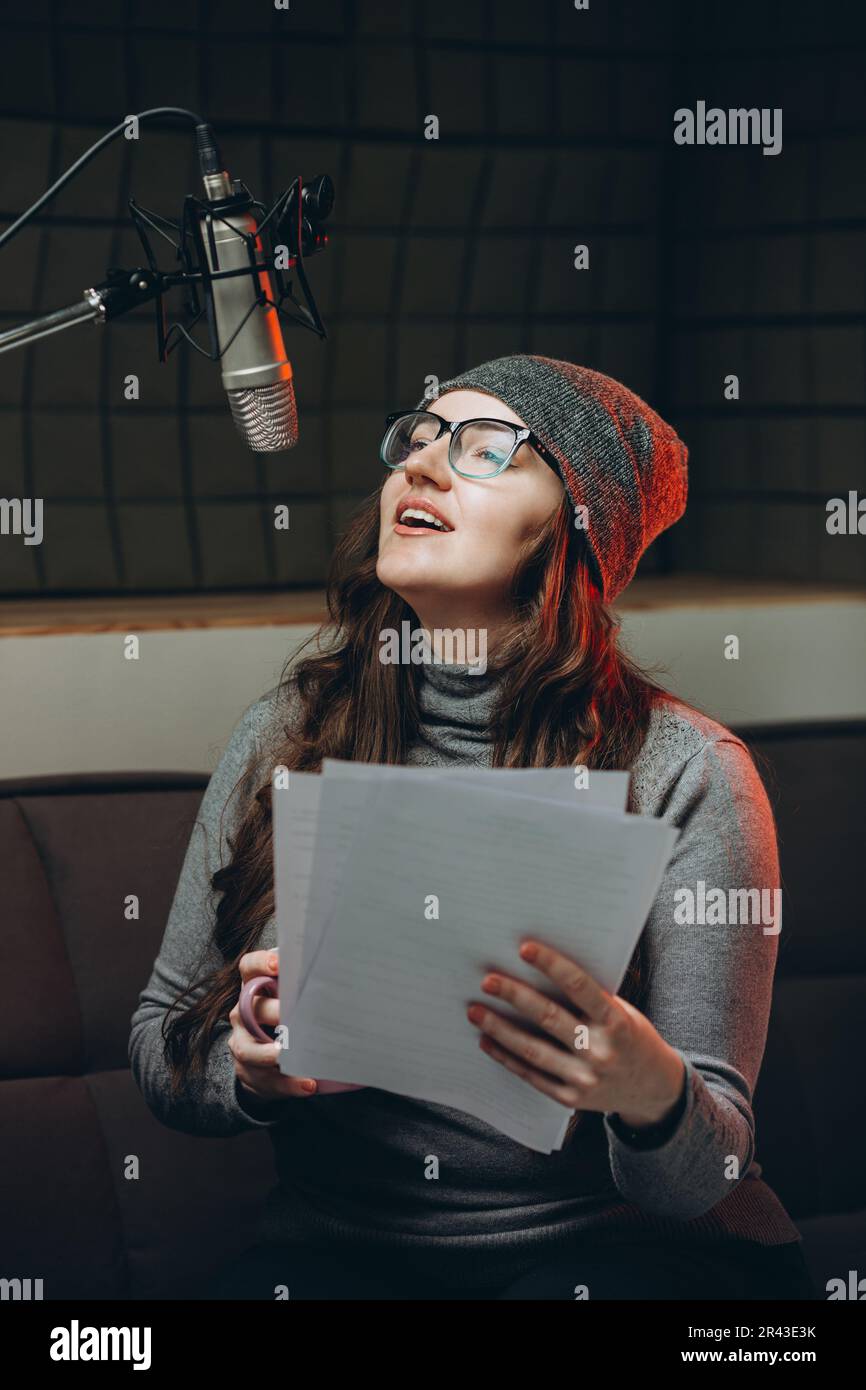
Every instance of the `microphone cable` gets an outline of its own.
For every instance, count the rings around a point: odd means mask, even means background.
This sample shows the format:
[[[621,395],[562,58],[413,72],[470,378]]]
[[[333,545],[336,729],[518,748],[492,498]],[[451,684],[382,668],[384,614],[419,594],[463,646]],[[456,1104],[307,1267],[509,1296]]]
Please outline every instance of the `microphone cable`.
[[[13,223],[0,234],[0,248],[10,241],[31,219],[44,206],[113,139],[126,128],[130,119],[141,121],[160,116],[178,117],[191,122],[198,127],[205,127],[210,131],[209,125],[202,117],[187,109],[174,107],[157,107],[138,113],[131,113],[120,123],[97,141],[74,162],[40,198]]]

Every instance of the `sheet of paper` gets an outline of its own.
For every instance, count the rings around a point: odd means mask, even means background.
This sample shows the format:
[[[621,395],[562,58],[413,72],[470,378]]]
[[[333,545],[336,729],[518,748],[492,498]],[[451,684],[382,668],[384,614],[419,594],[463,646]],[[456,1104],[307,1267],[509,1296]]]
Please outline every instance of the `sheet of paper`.
[[[300,995],[284,1019],[289,1025],[289,1047],[280,1055],[283,1070],[369,1085],[464,1110],[532,1148],[546,1153],[561,1146],[570,1112],[482,1054],[465,1011],[487,969],[499,968],[541,987],[541,976],[517,956],[519,941],[532,932],[576,958],[611,991],[618,988],[680,831],[655,818],[604,813],[465,784],[458,795],[444,778],[419,778],[385,778],[366,803],[363,819],[352,835],[353,810],[345,805],[346,780],[323,777],[308,920],[316,945]],[[352,845],[342,863],[336,895],[329,886],[329,844],[337,845],[348,835]]]
[[[275,909],[280,966],[280,1000],[281,1022],[285,1023],[299,994],[305,976],[304,939],[323,780],[318,774],[290,771],[288,787],[272,790]]]
[[[322,767],[324,777],[340,776],[350,780],[362,780],[369,775],[371,768],[379,775],[390,776],[414,775],[420,771],[425,775],[440,776],[483,786],[490,785],[502,790],[518,790],[527,794],[544,796],[580,805],[591,805],[622,810],[626,808],[630,774],[626,771],[589,771],[586,787],[575,787],[575,772],[571,767],[501,769],[479,768],[464,766],[423,768],[389,764],[368,764],[325,758]]]
[[[528,793],[583,807],[595,804],[600,809],[623,810],[627,801],[629,772],[591,772],[587,786],[576,790],[572,768],[533,769],[419,768],[397,765],[367,764],[327,758],[323,759],[323,776],[342,779],[346,785],[339,826],[325,828],[320,844],[322,873],[327,874],[330,894],[337,893],[343,865],[356,823],[363,817],[368,797],[375,793],[382,778],[390,779],[444,776],[460,782],[494,787],[504,793]],[[317,832],[321,779],[317,774],[290,772],[288,787],[274,792],[274,829],[275,897],[278,937],[287,1009],[291,1007],[302,988],[315,944],[306,929],[307,907]],[[355,816],[350,823],[349,809]],[[304,941],[310,943],[305,954]],[[322,913],[328,915],[323,902]]]

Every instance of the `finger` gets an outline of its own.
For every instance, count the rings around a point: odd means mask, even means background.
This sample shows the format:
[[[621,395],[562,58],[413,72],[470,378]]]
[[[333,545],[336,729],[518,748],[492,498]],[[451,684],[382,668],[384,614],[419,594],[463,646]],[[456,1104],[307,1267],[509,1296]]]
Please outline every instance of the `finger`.
[[[506,1001],[570,1049],[574,1049],[576,1029],[584,1025],[573,1013],[562,1007],[555,1001],[525,982],[499,972],[490,972],[481,982],[482,989],[489,994]]]
[[[312,1078],[281,1074],[279,1070],[279,1055],[282,1046],[278,1043],[258,1043],[242,1027],[238,1027],[228,1037],[228,1047],[234,1059],[236,1073],[250,1088],[257,1091],[266,1077],[268,1094],[303,1095],[314,1093],[318,1090],[318,1083]]]
[[[291,1076],[279,1076],[268,1081],[266,1094],[260,1090],[261,1076],[256,1074],[255,1069],[246,1067],[242,1064],[236,1064],[236,1073],[240,1081],[260,1099],[267,1100],[279,1099],[283,1097],[296,1097],[301,1098],[316,1094],[317,1086],[310,1078]],[[307,1089],[312,1082],[313,1090]]]
[[[238,961],[238,969],[243,982],[260,975],[273,976],[278,973],[278,950],[274,948],[265,950],[258,950],[243,954]]]
[[[484,1034],[478,1044],[491,1058],[529,1083],[536,1089],[555,1099],[568,1108],[575,1109],[581,1104],[581,1097],[576,1094],[574,1087],[560,1084],[523,1062],[505,1049],[500,1047]]]
[[[592,1021],[602,1024],[608,1022],[615,997],[607,991],[585,970],[563,953],[532,939],[524,942],[520,948],[521,958],[543,972],[560,990],[575,1005]]]
[[[590,1081],[595,1075],[585,1062],[577,1059],[563,1048],[527,1032],[522,1026],[481,1005],[473,1004],[468,1015],[473,1023],[487,1036],[497,1041],[526,1066],[548,1073],[551,1077],[566,1083],[572,1083],[579,1080]],[[481,1010],[474,1019],[469,1014]]]
[[[268,1069],[278,1067],[280,1044],[275,1041],[259,1042],[250,1035],[243,1026],[237,1026],[229,1036],[228,1047],[235,1060],[249,1066]]]
[[[260,1025],[264,1027],[276,1028],[280,1023],[280,1004],[278,999],[259,995],[253,1000],[253,1007],[255,1016]]]

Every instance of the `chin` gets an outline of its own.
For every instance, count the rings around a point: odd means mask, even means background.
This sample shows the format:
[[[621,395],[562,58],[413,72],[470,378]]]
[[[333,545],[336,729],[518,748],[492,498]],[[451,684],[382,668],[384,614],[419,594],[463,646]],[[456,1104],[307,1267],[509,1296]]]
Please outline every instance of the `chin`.
[[[377,563],[376,575],[382,586],[393,591],[401,597],[406,597],[404,590],[413,587],[411,574],[408,567],[404,564],[394,561],[393,557],[389,557]]]
[[[392,553],[380,558],[377,564],[376,573],[381,583],[387,587],[399,590],[402,586],[427,588],[435,584],[435,576],[426,574],[424,565],[418,563],[420,556],[413,558],[409,555],[399,556]]]

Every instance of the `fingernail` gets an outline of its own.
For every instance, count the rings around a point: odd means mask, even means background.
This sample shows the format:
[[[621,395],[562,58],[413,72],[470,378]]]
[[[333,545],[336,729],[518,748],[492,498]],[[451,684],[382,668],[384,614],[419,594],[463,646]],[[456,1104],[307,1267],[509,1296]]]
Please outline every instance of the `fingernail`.
[[[268,961],[268,967],[272,972],[276,973],[278,969],[278,958],[275,956],[271,956]]]
[[[520,948],[520,954],[524,960],[531,962],[535,960],[538,953],[536,945],[531,942],[526,942]]]
[[[471,1005],[467,1011],[467,1015],[470,1021],[477,1024],[484,1018],[484,1010],[479,1005]]]
[[[482,989],[492,994],[500,994],[500,978],[494,975],[485,978],[482,982]]]
[[[315,1092],[317,1088],[317,1084],[315,1080],[311,1079],[304,1079],[301,1084],[303,1090],[309,1093]]]

